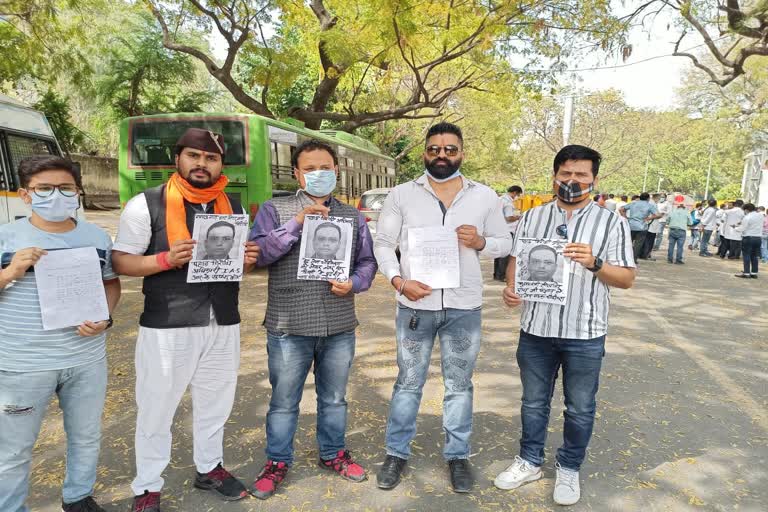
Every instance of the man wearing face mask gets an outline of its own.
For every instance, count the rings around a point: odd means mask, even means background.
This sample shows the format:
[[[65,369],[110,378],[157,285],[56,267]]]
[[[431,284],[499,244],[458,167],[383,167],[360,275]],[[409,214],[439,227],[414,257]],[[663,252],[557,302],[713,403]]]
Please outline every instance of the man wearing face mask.
[[[338,201],[332,194],[336,187],[339,161],[333,148],[322,141],[310,139],[298,146],[292,153],[292,165],[301,189],[293,196],[275,198],[262,204],[249,237],[262,247],[257,266],[267,266],[269,274],[267,310],[264,325],[267,331],[268,368],[272,393],[266,420],[266,464],[251,488],[252,494],[261,500],[271,497],[285,478],[294,458],[293,442],[297,426],[302,393],[309,370],[314,366],[317,401],[317,439],[319,447],[319,466],[355,483],[367,479],[365,470],[354,460],[346,447],[345,436],[347,417],[346,387],[355,349],[355,329],[358,323],[355,313],[355,295],[369,290],[377,269],[371,236],[363,215],[353,207]],[[311,215],[352,218],[352,248],[350,278],[345,281],[298,281],[297,276],[305,215]],[[337,234],[333,224],[316,229]],[[316,257],[332,257],[329,251]]]
[[[426,172],[416,180],[394,187],[385,201],[378,220],[375,253],[383,274],[397,292],[396,330],[398,373],[391,400],[386,431],[386,458],[377,476],[377,486],[383,490],[397,487],[411,452],[411,442],[415,436],[417,415],[428,373],[435,337],[439,335],[444,387],[443,416],[445,439],[443,454],[449,470],[451,486],[456,493],[471,492],[474,481],[469,462],[473,399],[472,375],[481,344],[481,314],[483,283],[479,256],[491,258],[508,255],[511,247],[511,238],[497,194],[488,187],[462,176],[460,169],[463,158],[463,139],[461,129],[453,124],[442,122],[431,127],[427,133],[423,158]],[[457,232],[459,255],[460,287],[434,290],[427,285],[411,278],[410,254],[419,248],[408,247],[409,229],[449,227]],[[398,245],[402,254],[399,262],[395,252]]]
[[[176,146],[176,171],[166,184],[146,190],[129,201],[122,213],[114,250],[115,269],[121,274],[144,278],[142,289],[145,299],[136,346],[136,392],[137,414],[135,444],[137,475],[132,483],[134,512],[156,512],[160,510],[160,496],[164,481],[162,475],[170,459],[172,442],[171,430],[174,414],[187,387],[192,387],[194,462],[197,470],[193,483],[195,488],[210,491],[225,501],[240,500],[248,495],[246,487],[223,467],[223,430],[233,406],[239,365],[240,337],[238,304],[239,282],[187,283],[188,262],[192,259],[195,241],[191,239],[195,214],[242,214],[242,206],[223,192],[229,180],[222,174],[225,151],[223,135],[191,127],[178,140]],[[247,243],[245,250],[245,271],[255,264],[259,250],[257,244]]]
[[[514,292],[516,261],[521,246],[514,244],[507,274],[507,286],[503,293],[503,301],[510,307],[522,306],[517,357],[523,390],[521,415],[522,431],[519,454],[512,465],[497,476],[494,483],[500,489],[514,489],[525,483],[541,478],[553,388],[558,372],[562,367],[565,402],[564,441],[556,456],[556,479],[553,498],[560,505],[574,505],[580,498],[579,470],[584,459],[594,424],[597,391],[607,329],[610,287],[629,288],[634,283],[635,271],[629,225],[619,214],[600,207],[590,200],[590,191],[597,186],[601,155],[585,146],[571,145],[561,149],[554,159],[553,186],[557,201],[527,211],[520,221],[516,241],[522,238],[565,239],[566,272],[571,272],[567,303],[563,305],[524,301]]]
[[[63,414],[67,440],[66,474],[64,479],[62,510],[66,512],[103,511],[92,497],[96,476],[101,434],[101,419],[107,388],[106,329],[112,325],[111,316],[108,321],[86,322],[79,326],[47,330],[43,328],[34,265],[51,250],[93,247],[98,252],[109,311],[114,311],[120,297],[120,282],[111,265],[111,238],[100,228],[74,216],[79,204],[79,176],[71,162],[56,156],[45,155],[24,159],[19,163],[20,198],[32,208],[32,215],[0,227],[0,378],[0,509],[4,512],[25,512],[29,510],[24,504],[28,491],[32,452],[50,400],[55,393]]]

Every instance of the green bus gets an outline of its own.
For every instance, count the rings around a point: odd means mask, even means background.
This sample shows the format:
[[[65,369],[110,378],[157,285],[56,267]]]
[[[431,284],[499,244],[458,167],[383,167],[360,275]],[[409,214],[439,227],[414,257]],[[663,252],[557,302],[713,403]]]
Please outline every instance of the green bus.
[[[291,152],[297,145],[310,138],[322,139],[336,149],[339,159],[339,183],[335,194],[341,199],[352,205],[366,190],[395,186],[395,162],[369,141],[345,132],[330,130],[314,131],[285,122],[250,114],[204,113],[180,113],[131,117],[121,121],[120,131],[119,172],[119,194],[122,207],[132,197],[145,189],[164,183],[175,170],[175,143],[184,131],[193,126],[223,134],[226,144],[224,171],[229,179],[228,192],[238,198],[253,220],[260,204],[272,197],[273,189],[295,190],[297,185],[290,162]]]

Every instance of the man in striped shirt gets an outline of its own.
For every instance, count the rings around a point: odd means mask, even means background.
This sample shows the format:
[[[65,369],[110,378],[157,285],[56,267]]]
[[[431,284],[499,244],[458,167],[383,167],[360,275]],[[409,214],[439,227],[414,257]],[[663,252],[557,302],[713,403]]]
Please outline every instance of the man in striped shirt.
[[[565,146],[555,157],[553,185],[557,200],[526,212],[521,219],[513,246],[507,273],[507,286],[502,294],[505,302],[510,308],[522,305],[521,326],[517,355],[523,389],[521,449],[513,464],[497,476],[494,483],[498,488],[511,489],[540,478],[553,389],[558,371],[562,366],[565,403],[564,442],[557,453],[554,501],[561,505],[572,505],[580,499],[579,472],[593,428],[599,377],[607,329],[610,287],[630,288],[635,280],[635,264],[629,225],[623,217],[592,202],[589,194],[597,185],[601,155],[587,146]],[[520,255],[521,238],[567,239],[569,243],[564,247],[565,271],[570,272],[566,303],[562,305],[524,301],[515,292],[516,257]]]
[[[17,168],[20,182],[19,197],[33,209],[31,216],[0,227],[0,369],[0,512],[28,512],[25,502],[28,492],[32,452],[50,400],[55,393],[63,414],[67,443],[66,472],[63,485],[62,512],[103,512],[92,496],[96,479],[101,432],[101,419],[107,388],[106,331],[113,321],[87,321],[78,326],[44,330],[34,266],[52,250],[93,247],[99,256],[109,312],[113,311],[120,298],[120,282],[111,265],[112,242],[108,234],[98,227],[74,217],[79,205],[79,176],[70,161],[46,154],[22,160]]]

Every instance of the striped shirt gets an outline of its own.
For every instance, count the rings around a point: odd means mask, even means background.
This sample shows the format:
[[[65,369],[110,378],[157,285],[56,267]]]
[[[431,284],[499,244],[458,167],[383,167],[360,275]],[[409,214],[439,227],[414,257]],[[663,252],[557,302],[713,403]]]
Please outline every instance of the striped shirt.
[[[28,271],[25,276],[0,291],[0,370],[18,372],[60,370],[98,361],[106,356],[105,333],[90,337],[79,336],[76,327],[71,327],[44,331],[34,271]],[[102,280],[118,278],[112,269],[111,260],[112,243],[108,234],[96,225],[80,220],[72,231],[64,233],[49,233],[36,228],[26,218],[0,226],[0,260],[5,268],[16,252],[27,247],[38,247],[49,250],[88,247],[96,247],[102,266]]]
[[[566,212],[555,201],[524,212],[513,243],[512,256],[518,257],[522,244],[517,243],[521,238],[540,238],[563,239],[556,232],[558,225],[567,224],[567,239],[571,242],[591,244],[593,255],[610,264],[623,267],[635,267],[629,226],[626,220],[617,213],[601,207],[590,201],[584,208],[574,211],[571,218],[567,220]],[[520,324],[523,331],[537,336],[576,339],[591,339],[607,334],[610,300],[610,289],[596,275],[577,263],[569,263],[566,268],[571,272],[568,287],[566,304],[562,306],[546,303],[523,301]]]

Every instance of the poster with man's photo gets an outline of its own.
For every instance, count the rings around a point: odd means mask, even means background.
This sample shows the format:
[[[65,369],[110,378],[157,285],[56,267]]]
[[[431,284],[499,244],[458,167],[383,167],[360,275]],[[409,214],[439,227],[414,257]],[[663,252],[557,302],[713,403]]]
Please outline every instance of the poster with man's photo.
[[[522,238],[517,241],[518,250],[516,260],[515,291],[523,300],[564,305],[566,301],[568,284],[570,273],[568,269],[570,262],[566,260],[563,254],[563,250],[568,241],[542,238]]]
[[[351,262],[351,246],[354,218],[330,217],[324,218],[318,215],[305,215],[300,250],[300,257],[297,278],[301,280],[338,280],[343,281],[349,278]]]
[[[248,232],[248,215],[234,215],[196,214],[195,218],[192,237],[197,242],[193,251],[193,258],[189,264],[187,283],[221,282],[226,281],[241,281],[243,276],[243,269],[245,248]]]

